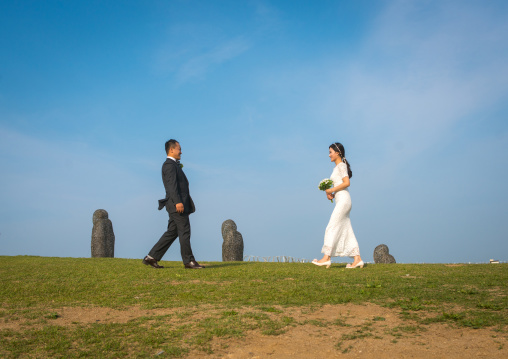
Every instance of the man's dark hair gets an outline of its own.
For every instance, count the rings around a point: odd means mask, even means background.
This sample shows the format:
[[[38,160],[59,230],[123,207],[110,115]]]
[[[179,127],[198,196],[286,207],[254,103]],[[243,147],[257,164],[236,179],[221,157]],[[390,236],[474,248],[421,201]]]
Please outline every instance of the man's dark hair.
[[[178,143],[179,142],[173,139],[169,139],[165,144],[165,147],[166,155],[168,154],[170,149],[173,148],[175,148]]]

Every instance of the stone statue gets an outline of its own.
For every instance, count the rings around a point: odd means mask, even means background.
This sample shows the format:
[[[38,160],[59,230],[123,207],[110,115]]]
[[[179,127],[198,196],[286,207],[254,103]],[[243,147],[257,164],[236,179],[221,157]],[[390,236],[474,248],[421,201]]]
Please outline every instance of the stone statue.
[[[373,258],[374,256],[374,262],[377,263],[396,263],[395,258],[391,255],[389,253],[388,245],[387,247],[385,244],[380,244],[382,245],[379,245],[375,248]]]
[[[233,220],[228,219],[222,223],[222,236],[224,241],[222,247],[222,261],[243,261],[243,253],[244,247],[243,238],[240,232],[237,231],[237,226]]]
[[[93,217],[93,223],[91,243],[91,251],[92,257],[114,257],[114,251],[115,237],[111,220],[108,217],[108,211],[101,209],[99,209],[94,212]]]

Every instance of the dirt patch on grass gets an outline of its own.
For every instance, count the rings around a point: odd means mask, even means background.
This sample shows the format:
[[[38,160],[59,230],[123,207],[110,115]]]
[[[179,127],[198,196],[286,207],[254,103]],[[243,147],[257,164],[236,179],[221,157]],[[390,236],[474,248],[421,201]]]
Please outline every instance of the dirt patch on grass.
[[[232,342],[217,342],[214,354],[208,355],[194,351],[189,357],[204,358],[233,358],[237,359],[258,358],[296,359],[305,358],[404,358],[506,358],[508,354],[506,347],[506,338],[493,338],[491,330],[452,329],[443,324],[431,325],[424,333],[409,335],[396,339],[389,335],[378,333],[382,335],[343,341],[342,336],[352,331],[344,328],[319,328],[308,325],[296,327],[277,337],[264,336],[259,333],[251,333],[246,338]],[[338,342],[342,343],[339,348]]]
[[[423,326],[406,319],[401,319],[398,311],[371,304],[363,305],[327,305],[319,309],[283,308],[283,315],[293,317],[297,324],[287,327],[285,333],[275,336],[264,335],[257,331],[248,332],[243,339],[215,339],[212,345],[213,355],[193,350],[188,357],[205,358],[236,358],[241,359],[268,358],[287,359],[304,358],[410,358],[508,358],[508,335],[497,332],[490,328],[484,329],[456,328],[444,323],[435,323]]]
[[[188,308],[172,308],[144,309],[135,306],[124,310],[98,307],[65,307],[49,311],[39,310],[40,315],[33,318],[15,318],[0,320],[0,330],[7,329],[18,331],[52,325],[67,327],[77,325],[120,323],[147,318],[139,323],[149,331],[153,325],[160,325],[161,321],[170,327],[194,323],[204,323],[207,319],[236,316],[246,322],[256,323],[256,318],[267,317],[279,324],[285,318],[291,318],[285,325],[267,335],[262,324],[254,329],[245,330],[242,337],[214,337],[206,346],[206,350],[202,347],[190,347],[190,352],[183,358],[282,358],[336,358],[340,357],[361,358],[435,358],[439,357],[456,358],[508,358],[508,336],[505,331],[497,331],[493,328],[475,329],[452,326],[446,323],[433,323],[425,325],[401,315],[401,311],[372,304],[361,305],[347,304],[311,307],[284,307],[278,306],[262,307],[220,308],[212,306],[203,306]],[[193,330],[206,330],[198,325]],[[422,316],[429,313],[414,312]],[[158,317],[158,324],[151,324]],[[161,350],[157,348],[155,354]]]
[[[122,310],[100,307],[64,307],[57,309],[53,309],[49,311],[38,310],[39,315],[28,318],[6,318],[0,321],[0,329],[23,330],[30,328],[39,328],[45,325],[51,325],[68,326],[78,324],[107,323],[125,323],[130,320],[146,316],[165,315],[175,313],[175,309],[163,309],[149,310],[138,307],[132,307]]]

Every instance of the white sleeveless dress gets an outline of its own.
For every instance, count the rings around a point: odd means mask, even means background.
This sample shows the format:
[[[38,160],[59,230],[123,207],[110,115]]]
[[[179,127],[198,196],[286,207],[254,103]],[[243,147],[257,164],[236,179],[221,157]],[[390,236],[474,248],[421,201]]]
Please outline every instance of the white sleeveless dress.
[[[327,227],[325,231],[324,242],[321,253],[334,257],[339,256],[343,257],[346,256],[353,257],[360,254],[358,243],[352,228],[350,218],[350,213],[352,205],[350,194],[347,188],[340,191],[335,194],[335,207],[333,211]],[[347,165],[341,161],[334,169],[330,178],[333,182],[335,187],[341,184],[344,177],[348,177]]]

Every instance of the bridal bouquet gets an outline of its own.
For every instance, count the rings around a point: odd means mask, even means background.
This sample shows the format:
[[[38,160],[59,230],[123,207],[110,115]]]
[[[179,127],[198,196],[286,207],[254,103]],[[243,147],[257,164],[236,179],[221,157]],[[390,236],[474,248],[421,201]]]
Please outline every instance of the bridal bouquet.
[[[318,186],[319,190],[325,191],[333,187],[333,181],[330,179],[326,178],[321,181]],[[331,201],[333,204],[333,199]]]

